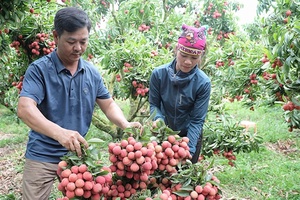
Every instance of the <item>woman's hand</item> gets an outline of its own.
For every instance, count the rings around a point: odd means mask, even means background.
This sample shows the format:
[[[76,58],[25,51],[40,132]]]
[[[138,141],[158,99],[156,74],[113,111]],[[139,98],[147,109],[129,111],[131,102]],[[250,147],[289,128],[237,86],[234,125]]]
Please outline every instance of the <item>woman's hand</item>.
[[[159,118],[157,120],[153,121],[152,128],[157,128],[157,126],[159,122],[163,122],[163,120]]]

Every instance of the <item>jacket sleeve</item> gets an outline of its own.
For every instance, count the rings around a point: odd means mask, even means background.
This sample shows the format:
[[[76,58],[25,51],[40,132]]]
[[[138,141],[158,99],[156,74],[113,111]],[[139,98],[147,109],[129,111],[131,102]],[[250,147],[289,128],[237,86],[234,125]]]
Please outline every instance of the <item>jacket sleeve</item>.
[[[196,150],[196,146],[199,138],[202,133],[203,126],[206,117],[209,104],[210,94],[211,90],[211,86],[210,82],[205,82],[207,83],[203,84],[197,96],[193,111],[191,113],[190,118],[191,120],[188,129],[187,137],[189,138],[189,144],[190,152],[193,154]]]
[[[164,117],[161,111],[161,100],[160,87],[160,83],[161,81],[159,77],[160,75],[158,70],[153,70],[153,71],[150,78],[150,83],[149,96],[150,110],[150,114],[156,112],[155,116],[153,119],[153,121],[160,119],[164,120]]]

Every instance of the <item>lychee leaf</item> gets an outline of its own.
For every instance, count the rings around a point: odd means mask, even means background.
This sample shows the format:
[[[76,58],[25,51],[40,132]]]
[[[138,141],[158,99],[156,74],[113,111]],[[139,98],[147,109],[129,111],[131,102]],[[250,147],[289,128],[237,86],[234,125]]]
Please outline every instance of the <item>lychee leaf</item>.
[[[190,191],[182,190],[177,191],[171,192],[181,197],[185,197],[189,196]]]
[[[95,143],[95,144],[99,143],[103,143],[105,142],[101,139],[97,138],[92,138],[87,141],[90,145],[90,143]]]
[[[188,191],[189,192],[193,190],[193,185],[192,187],[189,183],[188,185],[185,185],[181,187],[179,191]]]

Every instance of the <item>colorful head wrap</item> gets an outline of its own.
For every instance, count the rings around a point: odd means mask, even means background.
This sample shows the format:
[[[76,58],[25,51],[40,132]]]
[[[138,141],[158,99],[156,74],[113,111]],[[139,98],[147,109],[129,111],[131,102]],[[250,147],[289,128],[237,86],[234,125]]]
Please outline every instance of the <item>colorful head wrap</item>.
[[[182,52],[192,55],[198,55],[202,54],[205,50],[206,46],[206,31],[207,27],[206,26],[202,26],[199,28],[192,27],[184,24],[182,26],[182,34],[179,36],[178,41],[177,48]]]

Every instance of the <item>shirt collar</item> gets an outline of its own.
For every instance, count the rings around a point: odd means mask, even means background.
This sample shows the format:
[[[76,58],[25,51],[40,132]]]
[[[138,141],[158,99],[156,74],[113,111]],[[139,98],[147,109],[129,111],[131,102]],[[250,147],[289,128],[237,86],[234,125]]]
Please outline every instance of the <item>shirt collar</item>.
[[[65,66],[63,65],[61,61],[58,57],[56,50],[55,48],[55,51],[52,52],[50,56],[51,56],[51,58],[53,61],[54,62],[57,73],[59,73],[66,70]],[[78,64],[78,68],[77,70],[78,72],[85,69],[84,65],[83,64],[82,58],[80,58]]]

